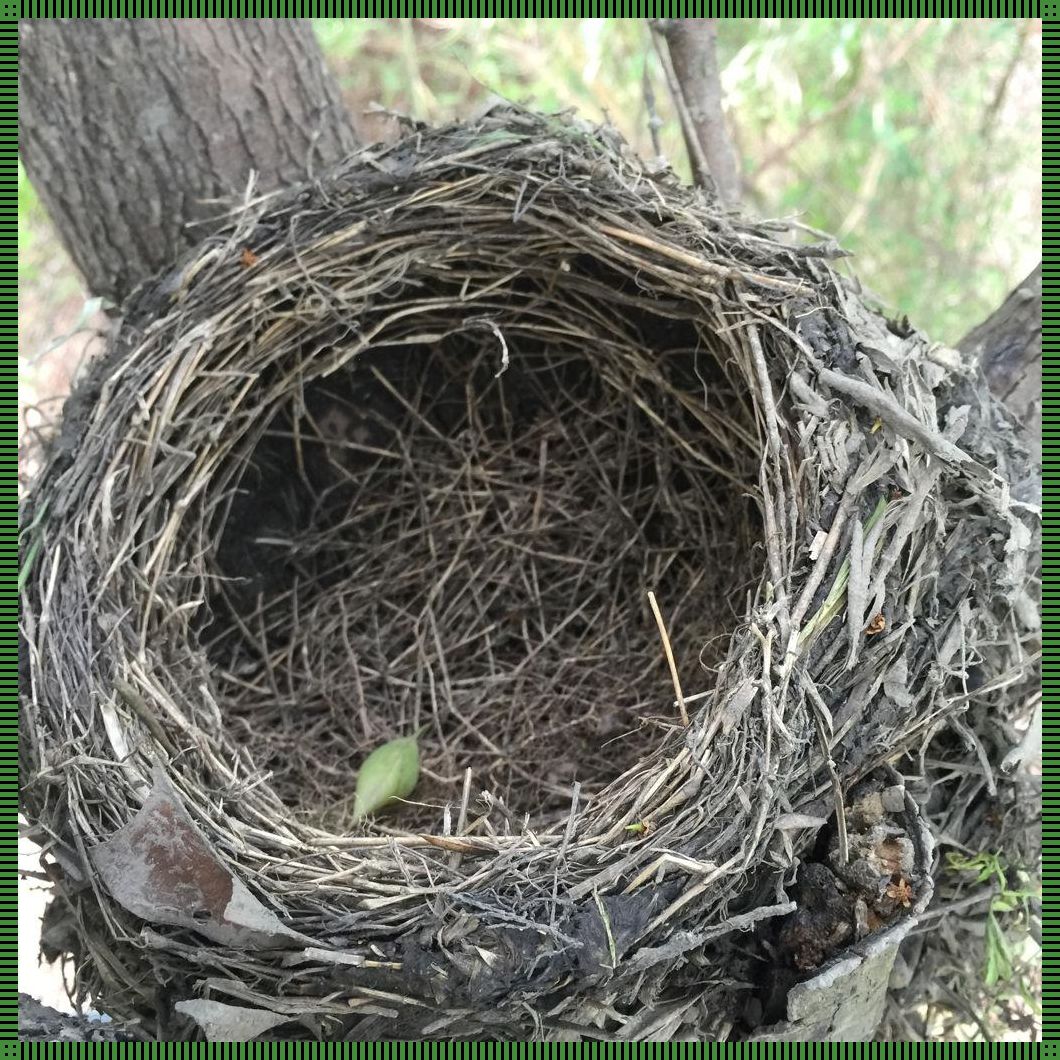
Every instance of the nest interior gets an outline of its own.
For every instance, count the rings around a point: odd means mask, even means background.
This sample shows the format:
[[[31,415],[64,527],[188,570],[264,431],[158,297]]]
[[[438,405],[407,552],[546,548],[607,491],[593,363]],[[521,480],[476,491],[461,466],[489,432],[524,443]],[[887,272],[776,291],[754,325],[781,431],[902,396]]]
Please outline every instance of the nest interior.
[[[401,827],[436,827],[446,802],[459,802],[466,774],[539,829],[570,810],[572,782],[588,797],[641,758],[644,746],[679,717],[646,589],[663,601],[676,663],[693,691],[701,691],[718,665],[763,563],[760,522],[753,500],[758,461],[753,408],[720,368],[711,336],[672,308],[670,317],[645,302],[627,277],[575,260],[569,285],[555,283],[558,249],[525,259],[505,247],[500,262],[478,257],[477,268],[511,272],[479,299],[466,294],[471,271],[452,267],[434,281],[428,307],[412,284],[411,333],[355,352],[356,335],[336,336],[330,355],[351,359],[316,382],[306,383],[302,340],[278,350],[270,372],[289,397],[253,409],[253,391],[245,400],[253,447],[236,453],[231,488],[215,492],[219,547],[206,561],[213,588],[207,629],[199,640],[214,666],[227,724],[290,806],[341,823],[356,766],[374,746],[418,730],[424,780],[391,823]],[[357,297],[320,276],[335,301]]]
[[[729,1035],[756,973],[732,935],[780,913],[791,867],[843,818],[844,791],[884,763],[918,751],[972,696],[1004,698],[1027,666],[1018,614],[1033,586],[1027,561],[1033,506],[1023,496],[1011,429],[956,355],[876,315],[828,265],[834,245],[790,241],[787,226],[748,223],[634,160],[610,131],[507,110],[362,153],[315,185],[246,205],[219,234],[132,298],[110,349],[72,400],[25,511],[21,742],[24,811],[62,873],[78,936],[78,989],[105,1010],[166,1034],[190,1034],[174,1004],[207,998],[299,1019],[276,1035],[557,1037],[585,1028],[632,1037]],[[278,926],[249,936],[226,905],[204,910],[202,881],[130,896],[106,871],[108,844],[153,807],[161,778],[220,866]],[[358,823],[347,812],[357,765],[372,747],[416,730],[422,747],[423,780],[400,808]],[[682,724],[646,592],[657,593],[688,703]]]

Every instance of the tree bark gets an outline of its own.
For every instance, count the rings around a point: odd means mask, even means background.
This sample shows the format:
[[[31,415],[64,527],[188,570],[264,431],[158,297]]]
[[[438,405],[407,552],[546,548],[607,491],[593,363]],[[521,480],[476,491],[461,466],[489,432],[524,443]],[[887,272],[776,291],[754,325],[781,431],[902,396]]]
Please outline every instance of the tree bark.
[[[741,183],[737,155],[726,126],[722,103],[723,99],[717,55],[717,19],[657,19],[652,24],[666,39],[669,61],[667,75],[679,111],[696,183],[705,186],[712,184],[723,204],[736,204],[741,199]]]
[[[311,177],[356,147],[355,136],[307,20],[71,20],[61,19],[20,22],[20,149],[26,169],[70,255],[92,292],[119,304],[135,286],[203,237],[228,200],[244,194],[252,170],[257,173],[257,190],[266,192]]]
[[[1028,443],[1035,450],[1040,465],[1042,448],[1042,267],[1040,263],[1009,295],[1003,304],[988,318],[969,332],[958,344],[960,350],[978,359],[993,391],[1006,405],[1021,425]]]

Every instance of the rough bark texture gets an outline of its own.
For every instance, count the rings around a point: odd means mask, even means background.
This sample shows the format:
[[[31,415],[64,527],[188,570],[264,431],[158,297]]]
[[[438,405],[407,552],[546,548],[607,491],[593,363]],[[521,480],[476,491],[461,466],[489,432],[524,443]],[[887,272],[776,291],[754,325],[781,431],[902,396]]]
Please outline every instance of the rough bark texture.
[[[265,192],[310,176],[337,161],[357,145],[353,131],[308,22],[301,20],[59,20],[20,22],[20,148],[24,164],[67,249],[92,292],[119,304],[131,289],[201,238],[224,207],[217,202],[243,194],[252,170],[258,173],[257,189]]]
[[[689,127],[684,130],[688,144],[697,183],[706,184],[712,182],[722,202],[734,204],[741,198],[741,184],[737,156],[726,126],[722,103],[723,98],[717,55],[717,19],[662,19],[654,23],[666,40],[674,77],[680,94],[679,106],[683,105]],[[699,172],[704,163],[708,173]]]
[[[1042,267],[1040,263],[1011,293],[998,310],[967,334],[959,344],[960,349],[978,358],[994,392],[1008,407],[1022,425],[1027,439],[1041,463],[1042,427],[1041,411],[1042,397]]]

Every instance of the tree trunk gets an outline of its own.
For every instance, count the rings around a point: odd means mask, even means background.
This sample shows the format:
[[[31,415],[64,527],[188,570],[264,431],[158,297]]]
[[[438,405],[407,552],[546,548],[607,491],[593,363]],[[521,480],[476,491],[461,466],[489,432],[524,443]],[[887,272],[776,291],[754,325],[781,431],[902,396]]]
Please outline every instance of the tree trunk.
[[[1042,266],[1040,263],[992,315],[969,332],[959,343],[959,349],[978,358],[993,391],[1006,405],[1023,427],[1025,437],[1041,464],[1042,446]]]
[[[200,240],[229,200],[244,193],[252,170],[257,173],[257,190],[268,191],[306,179],[345,156],[356,146],[355,136],[307,20],[64,20],[20,22],[20,148],[26,169],[71,257],[92,292],[120,304],[132,288]]]

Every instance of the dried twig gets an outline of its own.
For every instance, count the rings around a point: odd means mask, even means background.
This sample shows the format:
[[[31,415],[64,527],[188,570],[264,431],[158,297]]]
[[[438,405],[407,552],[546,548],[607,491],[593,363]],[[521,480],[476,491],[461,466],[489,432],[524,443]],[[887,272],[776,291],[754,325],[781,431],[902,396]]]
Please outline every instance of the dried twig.
[[[649,591],[647,595],[656,621],[670,673],[682,722],[687,727],[689,723],[689,717],[670,640],[662,614],[653,591]]]

